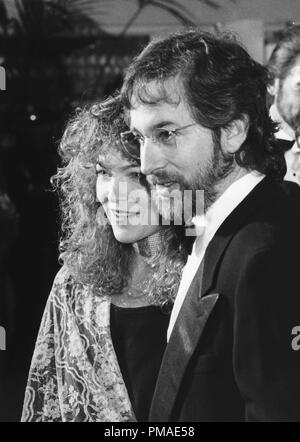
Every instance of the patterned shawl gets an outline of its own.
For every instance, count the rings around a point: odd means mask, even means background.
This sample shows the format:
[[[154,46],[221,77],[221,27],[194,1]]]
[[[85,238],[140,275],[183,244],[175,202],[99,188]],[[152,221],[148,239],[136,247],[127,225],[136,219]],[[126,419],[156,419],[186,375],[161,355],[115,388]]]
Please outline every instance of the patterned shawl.
[[[110,331],[110,297],[100,297],[93,294],[91,288],[85,285],[75,284],[63,266],[56,276],[44,313],[32,360],[25,396],[22,417],[21,421],[68,421],[127,422],[136,420],[132,408],[113,347]]]

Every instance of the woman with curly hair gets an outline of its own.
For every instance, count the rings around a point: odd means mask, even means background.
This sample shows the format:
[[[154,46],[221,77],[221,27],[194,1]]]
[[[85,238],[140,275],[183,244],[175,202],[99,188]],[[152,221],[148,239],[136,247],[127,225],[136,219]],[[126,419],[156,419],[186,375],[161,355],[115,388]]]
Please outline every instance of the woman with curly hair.
[[[123,147],[121,133],[127,130],[119,97],[114,97],[80,111],[68,124],[61,142],[60,152],[63,162],[53,180],[60,196],[62,220],[62,235],[60,245],[60,258],[63,265],[56,277],[46,306],[33,357],[25,396],[22,421],[96,421],[101,422],[146,421],[166,342],[166,334],[170,310],[180,281],[181,271],[187,257],[187,245],[182,227],[162,226],[157,210],[153,207],[145,179],[140,172],[139,161],[127,153]]]

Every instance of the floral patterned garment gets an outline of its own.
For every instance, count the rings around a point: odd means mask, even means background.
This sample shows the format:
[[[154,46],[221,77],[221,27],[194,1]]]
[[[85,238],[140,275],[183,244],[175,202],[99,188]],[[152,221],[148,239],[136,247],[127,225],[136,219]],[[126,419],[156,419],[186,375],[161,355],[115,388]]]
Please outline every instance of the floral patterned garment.
[[[32,360],[25,396],[22,417],[22,421],[78,421],[119,422],[136,420],[117,360],[110,333],[110,298],[95,296],[90,287],[74,283],[64,266],[56,276],[44,313]]]

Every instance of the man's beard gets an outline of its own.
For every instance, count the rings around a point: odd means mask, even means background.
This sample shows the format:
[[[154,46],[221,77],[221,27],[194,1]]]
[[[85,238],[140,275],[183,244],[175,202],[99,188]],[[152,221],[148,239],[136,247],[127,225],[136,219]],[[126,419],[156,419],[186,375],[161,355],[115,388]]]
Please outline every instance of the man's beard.
[[[204,167],[200,165],[198,173],[188,179],[179,173],[166,170],[161,170],[147,178],[151,188],[151,195],[165,224],[190,224],[191,218],[197,215],[203,215],[212,204],[214,203],[218,196],[218,184],[229,175],[234,166],[234,156],[224,153],[221,147],[220,141],[218,136],[213,133],[214,145],[212,155]],[[163,196],[156,189],[156,184],[172,182],[176,184],[170,188],[170,192]],[[186,217],[187,213],[192,216]],[[186,203],[189,206],[187,211]]]
[[[296,113],[289,104],[285,102],[283,90],[282,86],[282,82],[279,87],[278,95],[276,103],[277,108],[279,113],[285,122],[295,131],[300,125],[300,104],[297,111]]]

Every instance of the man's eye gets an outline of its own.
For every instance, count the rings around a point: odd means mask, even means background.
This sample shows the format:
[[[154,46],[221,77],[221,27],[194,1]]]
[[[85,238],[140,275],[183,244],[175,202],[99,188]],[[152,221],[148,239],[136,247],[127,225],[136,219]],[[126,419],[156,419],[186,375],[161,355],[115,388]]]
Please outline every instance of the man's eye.
[[[174,138],[174,134],[172,131],[162,130],[157,133],[157,138],[160,143],[168,144],[168,143],[172,142],[173,138]]]
[[[133,137],[135,142],[139,144],[139,145],[143,143],[143,139],[144,139],[142,135],[138,133],[133,133]]]

